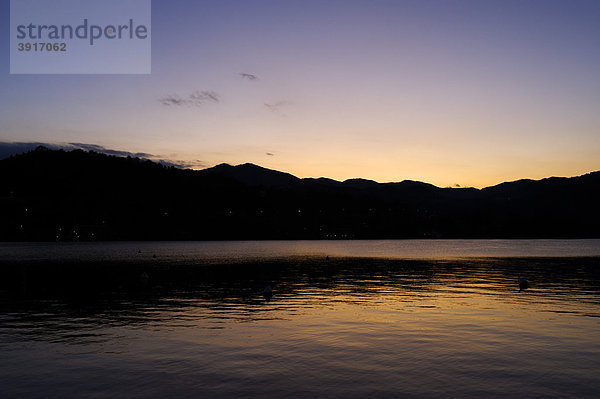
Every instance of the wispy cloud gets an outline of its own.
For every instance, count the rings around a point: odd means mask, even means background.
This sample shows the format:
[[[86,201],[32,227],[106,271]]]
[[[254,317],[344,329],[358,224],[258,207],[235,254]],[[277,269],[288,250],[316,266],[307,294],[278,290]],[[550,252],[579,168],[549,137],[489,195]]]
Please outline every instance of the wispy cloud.
[[[254,75],[255,74],[243,73],[239,73],[242,79],[246,79],[252,81],[254,81],[259,80],[258,76]]]
[[[181,97],[180,95],[168,95],[158,100],[162,105],[167,106],[201,106],[207,103],[219,103],[221,100],[220,96],[217,92],[208,90],[204,90],[200,91],[195,91],[185,97]]]
[[[178,96],[176,95],[169,95],[167,96],[159,99],[159,101],[162,105],[169,106],[177,106],[186,105],[186,101]]]
[[[195,103],[197,104],[201,104],[205,102],[212,102],[216,103],[220,102],[220,95],[214,91],[196,91],[191,94],[190,93],[189,99]]]
[[[61,147],[61,148],[69,150],[75,149],[79,149],[87,151],[94,151],[100,153],[117,156],[124,157],[135,157],[147,159],[152,159],[158,157],[152,154],[140,152],[134,153],[126,151],[109,149],[105,147],[98,145],[94,144],[78,143],[69,143],[65,146]]]
[[[172,166],[183,169],[195,169],[204,168],[208,167],[208,164],[200,160],[193,160],[189,161],[181,160],[166,160],[163,159],[156,161],[166,166]]]
[[[283,109],[291,105],[291,102],[283,100],[279,101],[278,101],[271,103],[263,103],[266,108],[266,109],[272,112],[279,113],[281,113]]]

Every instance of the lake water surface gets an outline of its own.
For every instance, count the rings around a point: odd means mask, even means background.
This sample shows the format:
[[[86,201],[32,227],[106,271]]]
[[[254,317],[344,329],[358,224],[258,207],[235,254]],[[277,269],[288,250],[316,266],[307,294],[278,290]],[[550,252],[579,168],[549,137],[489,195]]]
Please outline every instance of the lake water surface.
[[[353,398],[376,397],[600,397],[600,240],[529,240],[521,241],[419,240],[413,241],[375,241],[152,243],[0,244],[0,398],[69,397],[269,397],[326,397]],[[531,288],[519,291],[518,278],[527,278]],[[272,288],[272,298],[263,294],[267,284]]]
[[[322,256],[403,259],[446,259],[484,257],[565,257],[600,256],[600,240],[596,239],[586,240],[367,240],[307,241],[250,241],[162,242],[114,242],[82,243],[0,243],[0,261],[15,260],[54,260],[139,261],[159,259],[156,261],[199,263],[219,261],[231,262],[302,257]]]

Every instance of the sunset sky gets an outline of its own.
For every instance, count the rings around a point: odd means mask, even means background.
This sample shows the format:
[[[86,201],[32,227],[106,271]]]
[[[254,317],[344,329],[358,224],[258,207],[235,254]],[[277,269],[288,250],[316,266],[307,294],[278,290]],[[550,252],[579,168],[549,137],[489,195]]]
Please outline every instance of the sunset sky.
[[[600,1],[563,0],[383,1],[368,0],[238,1],[154,0],[152,4],[152,73],[148,75],[9,75],[9,0],[0,0],[2,61],[0,75],[0,142],[87,143],[117,150],[146,153],[202,169],[224,162],[234,164],[249,162],[303,177],[324,176],[341,180],[358,176],[379,181],[421,180],[440,186],[454,185],[483,187],[514,179],[577,175],[600,169]],[[203,101],[191,101],[190,94],[206,92]]]

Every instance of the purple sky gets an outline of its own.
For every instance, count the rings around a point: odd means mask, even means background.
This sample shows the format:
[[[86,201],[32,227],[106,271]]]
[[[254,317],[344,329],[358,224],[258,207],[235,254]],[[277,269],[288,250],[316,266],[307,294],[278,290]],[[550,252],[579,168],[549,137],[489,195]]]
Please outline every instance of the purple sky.
[[[340,178],[363,177],[380,181],[419,180],[439,185],[487,186],[506,180],[578,175],[600,168],[600,1],[570,1],[421,1],[238,1],[154,0],[152,10],[152,75],[9,75],[7,30],[0,41],[3,58],[0,82],[0,141],[68,143],[86,143],[134,153],[143,152],[201,167],[226,162],[234,164],[249,162],[303,176]],[[9,24],[9,0],[0,0],[2,27]]]

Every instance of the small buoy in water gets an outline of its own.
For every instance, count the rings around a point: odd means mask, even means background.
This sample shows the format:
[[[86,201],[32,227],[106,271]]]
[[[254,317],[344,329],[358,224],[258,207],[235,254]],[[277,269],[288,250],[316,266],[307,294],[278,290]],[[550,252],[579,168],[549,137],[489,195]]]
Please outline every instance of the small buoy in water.
[[[156,254],[153,254],[152,258],[153,256],[153,258],[157,258]]]
[[[139,248],[138,253],[139,254],[143,253],[142,252]]]
[[[267,301],[271,299],[273,295],[272,289],[270,285],[268,285],[264,288],[263,292],[263,296]]]
[[[520,278],[519,281],[519,286],[520,290],[523,290],[529,288],[529,284],[527,280],[524,278]]]
[[[146,286],[147,286],[149,280],[149,276],[145,271],[141,273],[139,280],[140,280],[140,284],[145,287]]]
[[[330,260],[329,256],[326,256],[326,261],[329,261]]]

